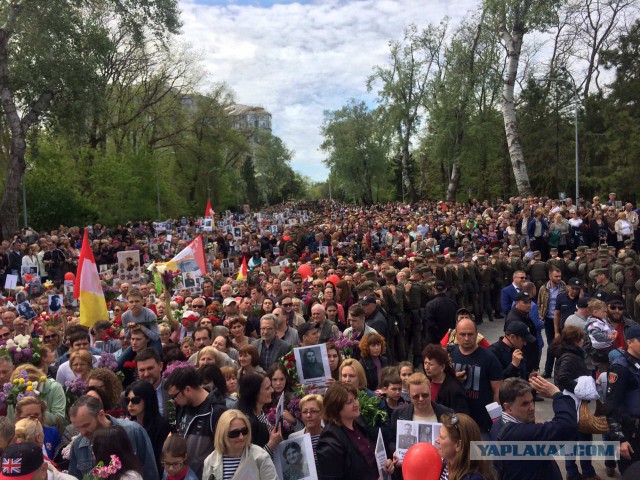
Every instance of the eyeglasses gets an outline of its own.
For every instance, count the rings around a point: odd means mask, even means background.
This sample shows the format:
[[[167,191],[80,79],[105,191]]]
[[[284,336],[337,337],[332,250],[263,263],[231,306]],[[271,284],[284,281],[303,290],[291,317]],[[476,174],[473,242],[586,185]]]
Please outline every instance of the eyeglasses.
[[[237,438],[241,435],[245,437],[249,434],[249,430],[247,427],[243,427],[245,428],[234,430],[230,430],[227,435],[230,438]]]
[[[203,305],[193,305],[192,303],[192,307],[195,308],[204,308],[207,306]]]
[[[119,312],[122,310],[119,308],[114,308],[113,311],[115,312]]]
[[[609,305],[608,309],[609,308],[611,310],[618,311],[622,311],[624,310],[624,306],[614,305]]]
[[[161,466],[166,469],[169,468],[181,468],[184,464],[184,462],[161,462]]]
[[[293,281],[294,284],[300,284],[303,282],[301,281]]]
[[[421,393],[423,394],[416,394],[411,396],[412,400],[428,399],[430,395],[431,394],[425,393]]]
[[[43,340],[49,340],[57,338],[59,336],[56,334],[53,334],[49,335],[45,335],[43,336]],[[4,337],[4,335],[0,336],[0,337]]]
[[[287,304],[282,304],[282,307],[287,308],[291,307],[294,305],[291,303],[285,303]]]
[[[11,331],[0,334],[0,339],[7,339],[11,337]]]
[[[170,400],[175,400],[179,394],[180,395],[182,392],[182,390],[178,390],[175,394],[170,394]]]
[[[301,411],[301,414],[304,415],[318,415],[320,412],[320,410],[316,409],[311,409],[309,410],[305,410]]]
[[[141,403],[143,399],[141,397],[137,396],[135,396],[127,398],[127,403],[137,405]]]

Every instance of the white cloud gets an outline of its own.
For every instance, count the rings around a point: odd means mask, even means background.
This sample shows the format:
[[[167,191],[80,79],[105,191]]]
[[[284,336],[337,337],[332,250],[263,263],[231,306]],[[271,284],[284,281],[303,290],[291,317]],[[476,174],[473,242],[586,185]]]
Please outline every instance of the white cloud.
[[[375,96],[366,92],[365,81],[375,65],[385,64],[388,57],[388,41],[401,38],[405,26],[414,23],[420,28],[449,16],[454,24],[478,4],[477,0],[319,0],[304,4],[297,3],[277,4],[270,7],[243,6],[236,4],[221,6],[207,6],[188,0],[181,2],[184,38],[202,53],[204,66],[216,82],[225,82],[236,92],[238,103],[263,106],[272,113],[274,133],[282,138],[288,147],[296,152],[292,165],[294,169],[317,180],[325,178],[328,172],[322,164],[323,153],[317,150],[322,140],[319,131],[325,110],[339,109],[350,98],[370,100]]]

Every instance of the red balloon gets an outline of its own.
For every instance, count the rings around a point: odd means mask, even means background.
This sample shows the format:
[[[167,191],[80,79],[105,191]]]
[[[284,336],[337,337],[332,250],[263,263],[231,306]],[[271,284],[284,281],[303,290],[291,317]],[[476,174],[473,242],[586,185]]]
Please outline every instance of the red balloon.
[[[436,447],[429,443],[421,442],[415,444],[409,448],[405,454],[402,464],[402,473],[404,480],[438,480],[442,470],[442,459]]]
[[[70,272],[67,272],[64,276],[64,280],[71,281],[75,281],[75,277],[74,273]]]
[[[308,264],[302,264],[298,269],[298,273],[305,279],[312,277],[312,270],[310,265]]]
[[[328,282],[332,283],[335,288],[340,280],[340,277],[336,276],[338,275],[332,274],[334,275],[330,275],[327,279],[327,283]]]

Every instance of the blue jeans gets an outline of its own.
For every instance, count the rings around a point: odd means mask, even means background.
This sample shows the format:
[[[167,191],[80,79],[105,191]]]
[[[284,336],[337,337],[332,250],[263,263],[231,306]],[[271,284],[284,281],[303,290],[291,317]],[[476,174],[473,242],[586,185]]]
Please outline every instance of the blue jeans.
[[[591,477],[597,475],[590,459],[580,459],[580,467],[583,477]],[[577,465],[575,460],[565,460],[565,465],[567,474],[567,478],[578,475],[579,474]],[[578,432],[576,440],[579,441],[591,442],[593,440],[593,436],[590,434],[583,434]]]

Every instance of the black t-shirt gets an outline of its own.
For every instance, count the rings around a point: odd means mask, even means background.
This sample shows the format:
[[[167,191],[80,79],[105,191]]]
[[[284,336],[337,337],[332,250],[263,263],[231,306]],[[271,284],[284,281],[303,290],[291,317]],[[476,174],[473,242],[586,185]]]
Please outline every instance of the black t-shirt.
[[[471,417],[475,419],[482,431],[488,431],[492,425],[492,421],[485,407],[494,401],[493,391],[490,381],[499,381],[503,379],[503,370],[501,364],[494,354],[483,348],[478,348],[468,356],[461,353],[457,345],[451,355],[453,364],[455,371],[464,371],[468,374],[463,385],[470,409]]]
[[[560,328],[562,329],[567,318],[575,313],[577,308],[577,303],[579,296],[573,299],[569,296],[567,292],[560,292],[556,300],[556,306],[555,310],[560,312]]]

